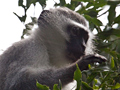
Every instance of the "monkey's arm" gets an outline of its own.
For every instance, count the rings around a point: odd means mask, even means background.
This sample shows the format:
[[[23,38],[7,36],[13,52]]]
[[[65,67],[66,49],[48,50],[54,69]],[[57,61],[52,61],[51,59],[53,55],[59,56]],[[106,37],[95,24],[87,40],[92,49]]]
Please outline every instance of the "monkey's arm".
[[[9,87],[12,88],[8,90],[27,90],[29,88],[30,88],[29,90],[37,90],[36,85],[36,80],[40,83],[44,85],[46,85],[50,87],[52,90],[53,85],[58,83],[60,78],[61,81],[63,86],[73,81],[73,78],[74,72],[76,69],[76,62],[81,70],[82,71],[88,69],[87,66],[88,68],[88,64],[96,62],[100,62],[99,63],[106,61],[106,59],[104,57],[100,56],[96,55],[98,56],[92,55],[87,55],[89,56],[85,56],[81,59],[69,66],[65,68],[66,67],[59,69],[49,69],[45,71],[41,72],[41,69],[39,73],[39,70],[35,72],[31,73],[30,70],[26,69],[21,72],[17,73],[16,74],[17,77],[13,76],[13,80],[16,80],[15,83],[11,82],[13,83],[12,86]],[[18,81],[19,83],[16,82]],[[9,81],[8,83],[10,83]]]

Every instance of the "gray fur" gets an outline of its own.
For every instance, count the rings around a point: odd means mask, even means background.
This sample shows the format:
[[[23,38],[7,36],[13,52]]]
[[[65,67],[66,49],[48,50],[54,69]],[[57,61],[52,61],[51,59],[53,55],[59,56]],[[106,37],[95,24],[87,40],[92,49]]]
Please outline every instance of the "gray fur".
[[[55,8],[57,9],[52,9],[45,11],[42,12],[38,20],[38,29],[35,30],[29,38],[20,41],[15,43],[4,52],[0,57],[0,90],[38,90],[36,87],[36,79],[39,83],[47,85],[52,89],[53,85],[56,83],[58,83],[59,79],[62,81],[63,87],[67,85],[69,83],[73,81],[73,74],[76,68],[76,64],[77,62],[81,70],[87,69],[87,66],[89,63],[98,62],[104,61],[106,59],[93,55],[88,55],[87,56],[88,52],[93,53],[92,44],[92,35],[87,24],[86,20],[82,16],[75,12],[66,8]],[[69,31],[67,31],[67,27],[68,25],[72,25],[76,27],[81,28],[88,38],[87,42],[85,42],[84,38],[84,34],[83,37],[79,36],[82,41],[80,41],[82,46],[76,47],[72,46],[74,47],[67,47],[73,43],[74,42],[69,42],[73,39],[70,38],[73,37]],[[77,52],[82,54],[78,57],[78,56],[75,57],[76,54],[73,53],[72,50],[76,53],[74,49],[78,48],[80,51]],[[81,48],[85,46],[85,49]],[[75,60],[72,60],[73,56]],[[68,49],[70,48],[71,50]]]

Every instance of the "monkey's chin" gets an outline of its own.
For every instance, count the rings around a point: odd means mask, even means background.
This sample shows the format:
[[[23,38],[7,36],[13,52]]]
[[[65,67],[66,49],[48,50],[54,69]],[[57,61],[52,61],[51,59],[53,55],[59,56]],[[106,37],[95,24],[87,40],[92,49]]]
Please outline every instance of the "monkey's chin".
[[[75,62],[83,56],[85,55],[85,53],[77,52],[72,53],[74,52],[67,52],[67,55],[66,55],[68,59],[72,62]]]
[[[81,57],[79,55],[79,57],[72,53],[68,53],[67,56],[67,57],[70,61],[75,62]]]

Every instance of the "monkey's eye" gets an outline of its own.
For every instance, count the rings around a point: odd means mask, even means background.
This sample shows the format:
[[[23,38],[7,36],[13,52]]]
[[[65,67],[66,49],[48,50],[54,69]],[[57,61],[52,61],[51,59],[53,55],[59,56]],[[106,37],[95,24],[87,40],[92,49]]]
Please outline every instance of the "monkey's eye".
[[[80,29],[77,27],[73,27],[70,31],[70,32],[72,36],[76,36],[80,35]]]

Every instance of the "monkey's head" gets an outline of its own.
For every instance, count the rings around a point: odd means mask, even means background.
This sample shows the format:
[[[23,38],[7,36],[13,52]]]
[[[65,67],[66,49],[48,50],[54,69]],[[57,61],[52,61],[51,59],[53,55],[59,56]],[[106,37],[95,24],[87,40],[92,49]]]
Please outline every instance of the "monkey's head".
[[[40,34],[44,40],[44,41],[49,49],[52,47],[52,50],[50,51],[57,53],[58,55],[62,55],[59,53],[61,53],[66,56],[63,57],[65,57],[73,62],[74,62],[80,58],[81,56],[85,55],[90,52],[90,54],[92,50],[91,37],[92,36],[88,26],[87,22],[84,17],[80,15],[74,11],[71,10],[67,8],[57,8],[53,9],[47,10],[42,11],[42,12],[38,20],[38,25],[40,29],[41,29]]]

